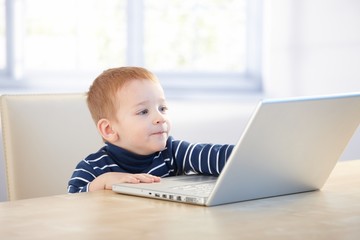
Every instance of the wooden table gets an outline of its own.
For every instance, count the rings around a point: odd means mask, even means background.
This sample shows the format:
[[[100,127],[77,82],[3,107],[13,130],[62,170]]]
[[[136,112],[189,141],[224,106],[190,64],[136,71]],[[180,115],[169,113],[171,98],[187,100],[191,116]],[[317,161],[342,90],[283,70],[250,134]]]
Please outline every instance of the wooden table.
[[[0,203],[0,240],[17,239],[45,239],[49,240],[112,239],[222,239],[299,239],[303,240],[316,239],[360,239],[360,160],[338,163],[323,189],[319,191],[238,203],[212,207],[203,207],[165,201],[126,196],[107,191],[69,195],[62,195],[40,198]]]

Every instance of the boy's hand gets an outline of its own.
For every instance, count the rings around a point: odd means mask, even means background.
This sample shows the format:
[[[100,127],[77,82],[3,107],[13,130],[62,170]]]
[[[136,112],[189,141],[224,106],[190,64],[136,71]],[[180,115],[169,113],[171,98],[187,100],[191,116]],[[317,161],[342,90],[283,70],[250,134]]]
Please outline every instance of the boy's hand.
[[[149,183],[160,182],[160,177],[155,176],[148,174],[133,174],[125,173],[113,172],[110,172],[103,174],[96,178],[91,182],[89,187],[89,191],[93,191],[106,189],[110,190],[112,189],[112,185],[116,183]]]

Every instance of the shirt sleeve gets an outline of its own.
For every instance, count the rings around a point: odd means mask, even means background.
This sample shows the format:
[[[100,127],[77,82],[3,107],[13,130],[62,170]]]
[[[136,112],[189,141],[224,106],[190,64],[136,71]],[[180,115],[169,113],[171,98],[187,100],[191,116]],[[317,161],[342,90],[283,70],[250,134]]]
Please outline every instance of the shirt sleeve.
[[[177,171],[176,175],[186,174],[190,172],[198,173],[202,174],[218,176],[221,172],[225,165],[227,160],[230,155],[232,151],[234,146],[227,144],[223,145],[217,144],[200,144],[202,143],[193,144],[183,141],[178,141],[174,140],[172,144],[172,154],[174,159],[177,164]]]
[[[68,192],[71,193],[86,192],[89,190],[89,186],[92,181],[96,178],[96,175],[94,170],[92,166],[85,160],[83,160],[77,165],[75,170],[74,171],[68,184]]]

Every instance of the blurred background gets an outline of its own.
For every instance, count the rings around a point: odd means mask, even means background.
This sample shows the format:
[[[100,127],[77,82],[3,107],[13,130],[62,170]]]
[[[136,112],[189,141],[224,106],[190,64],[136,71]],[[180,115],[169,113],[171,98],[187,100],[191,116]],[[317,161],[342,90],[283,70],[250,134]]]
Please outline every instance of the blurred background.
[[[356,92],[360,92],[360,0],[194,0],[190,1],[178,0],[25,0],[0,0],[0,93],[85,92],[93,80],[104,70],[112,67],[133,65],[146,67],[158,76],[164,87],[169,102],[174,136],[190,141],[235,143],[239,137],[256,104],[260,99]],[[360,134],[358,130],[341,159],[360,159]],[[0,160],[0,170],[5,168]]]

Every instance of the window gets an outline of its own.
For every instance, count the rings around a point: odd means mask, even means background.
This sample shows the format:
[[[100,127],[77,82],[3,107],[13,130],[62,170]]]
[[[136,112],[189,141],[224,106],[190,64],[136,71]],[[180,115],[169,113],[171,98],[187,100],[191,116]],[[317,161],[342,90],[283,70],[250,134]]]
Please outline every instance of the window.
[[[166,88],[176,91],[183,89],[192,89],[196,91],[200,89],[213,90],[258,90],[260,86],[260,51],[261,42],[259,26],[252,21],[261,18],[261,0],[196,0],[192,1],[172,0],[63,0],[59,1],[37,0],[0,0],[0,18],[7,21],[0,21],[0,68],[5,71],[10,82],[29,85],[39,84],[51,86],[55,85],[88,86],[97,75],[105,69],[116,66],[131,65],[143,66],[156,73]],[[12,31],[6,31],[7,27]]]

